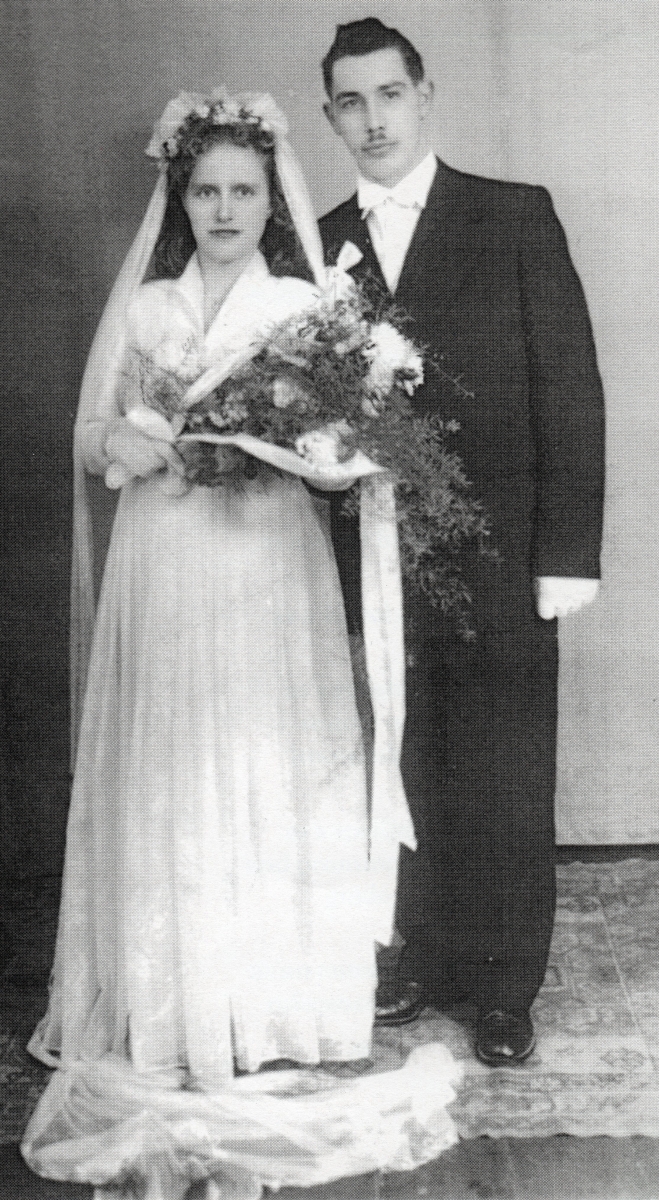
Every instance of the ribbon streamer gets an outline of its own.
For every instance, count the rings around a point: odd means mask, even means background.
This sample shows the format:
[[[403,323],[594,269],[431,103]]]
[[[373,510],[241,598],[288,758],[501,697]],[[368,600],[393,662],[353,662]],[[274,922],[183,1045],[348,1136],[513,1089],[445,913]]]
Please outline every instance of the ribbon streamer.
[[[376,941],[389,945],[393,934],[400,843],[416,850],[416,840],[400,771],[400,759],[405,716],[405,670],[401,578],[394,483],[386,474],[362,479],[360,504],[361,580],[365,649],[370,692],[374,718],[374,736],[369,867]]]

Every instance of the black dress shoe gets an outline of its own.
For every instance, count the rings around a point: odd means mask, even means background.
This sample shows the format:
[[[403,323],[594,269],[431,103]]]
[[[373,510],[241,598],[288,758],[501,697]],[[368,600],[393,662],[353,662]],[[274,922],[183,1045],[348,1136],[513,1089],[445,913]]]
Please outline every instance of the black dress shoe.
[[[475,1049],[477,1058],[488,1066],[507,1066],[522,1063],[531,1055],[536,1043],[535,1032],[529,1012],[522,1011],[512,1013],[500,1010],[494,1010],[481,1017],[478,1024]]]
[[[397,1026],[410,1023],[418,1019],[426,1006],[419,984],[415,982],[407,982],[402,989],[387,1002],[376,997],[375,1016],[375,1026]]]

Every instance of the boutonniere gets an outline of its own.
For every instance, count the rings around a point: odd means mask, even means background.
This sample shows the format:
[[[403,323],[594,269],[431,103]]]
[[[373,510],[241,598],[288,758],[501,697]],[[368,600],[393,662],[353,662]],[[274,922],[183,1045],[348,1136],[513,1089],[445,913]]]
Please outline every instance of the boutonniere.
[[[363,258],[363,254],[355,244],[350,241],[346,241],[343,245],[337,257],[336,268],[341,271],[347,272],[357,265]]]
[[[336,303],[341,300],[346,300],[355,294],[355,281],[348,273],[352,267],[356,266],[363,258],[361,251],[351,241],[345,241],[338,255],[335,266],[327,266],[326,274],[325,292],[331,302]]]

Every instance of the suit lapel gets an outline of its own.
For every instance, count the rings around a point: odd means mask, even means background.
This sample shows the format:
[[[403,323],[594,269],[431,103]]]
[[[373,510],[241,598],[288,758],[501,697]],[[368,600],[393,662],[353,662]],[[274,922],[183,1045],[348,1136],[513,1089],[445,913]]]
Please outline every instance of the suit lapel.
[[[414,314],[428,306],[446,313],[464,282],[473,271],[475,261],[482,249],[478,228],[483,216],[479,191],[468,177],[452,169],[438,159],[437,171],[424,209],[419,218],[402,270],[395,296],[395,302]],[[340,241],[327,247],[330,262],[334,262],[344,242],[351,241],[362,252],[363,258],[351,272],[357,279],[371,273],[383,288],[387,288],[378,259],[373,247],[366,222],[361,215],[355,194],[348,202],[342,216]]]
[[[395,297],[397,303],[414,311],[422,304],[425,295],[435,308],[446,311],[472,268],[475,255],[480,254],[480,243],[475,226],[482,220],[479,206],[473,204],[467,178],[438,161],[438,167],[426,206],[421,214],[404,263]]]

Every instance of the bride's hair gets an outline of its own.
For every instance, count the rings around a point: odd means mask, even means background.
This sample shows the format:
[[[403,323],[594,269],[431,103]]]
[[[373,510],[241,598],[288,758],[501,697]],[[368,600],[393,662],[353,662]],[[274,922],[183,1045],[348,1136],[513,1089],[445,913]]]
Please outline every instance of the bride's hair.
[[[238,121],[215,124],[208,118],[192,113],[186,120],[177,137],[178,151],[167,163],[167,207],[154,252],[152,278],[179,278],[195,249],[195,243],[190,223],[182,202],[198,158],[215,145],[224,144],[253,149],[263,161],[268,182],[272,212],[265,229],[261,246],[272,274],[290,274],[311,278],[280,184],[275,162],[273,133],[253,121]]]

